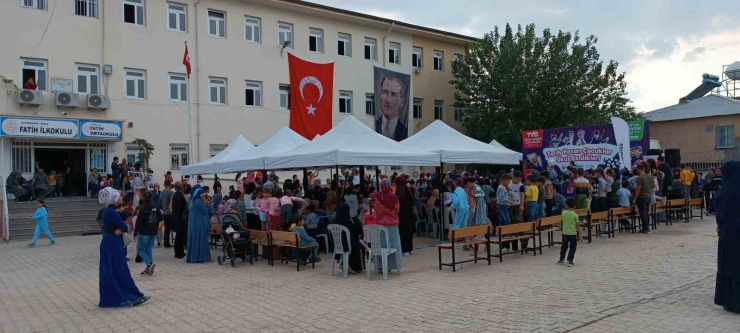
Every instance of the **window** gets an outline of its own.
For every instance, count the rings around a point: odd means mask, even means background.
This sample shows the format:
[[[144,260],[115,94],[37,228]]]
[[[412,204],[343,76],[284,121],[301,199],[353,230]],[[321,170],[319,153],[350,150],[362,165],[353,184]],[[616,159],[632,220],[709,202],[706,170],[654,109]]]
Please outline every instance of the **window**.
[[[372,38],[365,38],[364,43],[364,55],[365,59],[375,61],[377,60],[376,51],[376,40]]]
[[[80,16],[84,16],[93,18],[97,18],[98,10],[98,0],[75,0],[75,14]]]
[[[144,0],[123,0],[123,7],[124,22],[137,25],[144,26],[145,18],[145,13]]]
[[[22,173],[30,173],[35,172],[33,166],[32,158],[34,153],[33,143],[28,141],[11,141],[11,163],[13,170],[21,170]]]
[[[443,69],[443,52],[439,51],[435,51],[434,54],[434,70],[438,71],[442,71]]]
[[[135,144],[132,142],[127,142],[126,144],[125,142],[126,149],[125,153],[126,157],[126,164],[131,165],[135,164],[138,160],[138,156],[139,156],[141,150],[139,145]]]
[[[413,118],[416,119],[421,119],[422,117],[422,99],[416,99],[416,97],[413,101]]]
[[[261,31],[261,19],[255,17],[251,17],[245,16],[244,20],[245,34],[245,41],[257,43],[260,43]]]
[[[146,99],[146,74],[144,71],[131,69],[124,69],[125,73],[125,95],[127,98],[138,99]]]
[[[351,108],[352,100],[352,92],[342,91],[340,91],[339,104],[339,112],[342,113],[347,114],[351,114],[352,112]]]
[[[278,22],[278,41],[279,41],[278,45],[283,46],[287,41],[288,43],[287,47],[293,48],[293,25],[289,23],[284,23]]]
[[[227,104],[226,93],[227,79],[223,78],[213,77],[209,77],[210,102],[214,104]]]
[[[262,106],[262,83],[255,81],[245,81],[245,92],[246,98],[245,105],[250,106]]]
[[[290,109],[290,86],[288,85],[279,85],[279,107],[283,109]]]
[[[342,56],[351,57],[351,34],[339,33],[338,36],[338,55]]]
[[[311,28],[309,30],[309,50],[313,52],[323,53],[323,30],[319,29]]]
[[[209,147],[209,154],[211,158],[215,156],[224,150],[228,145],[229,144],[210,144]]]
[[[184,102],[188,100],[188,92],[187,79],[185,74],[173,74],[168,74],[169,92],[169,99],[172,101],[182,101]]]
[[[107,170],[107,155],[107,143],[90,143],[89,145],[88,154],[89,152],[90,169],[95,168],[101,173],[105,174]]]
[[[176,3],[167,3],[168,23],[168,29],[172,31],[183,32],[187,32],[187,5]]]
[[[419,69],[423,68],[422,67],[422,49],[420,48],[416,47],[412,48],[412,67]]]
[[[366,115],[369,115],[374,116],[375,114],[375,98],[374,94],[366,94],[365,106],[366,108]]]
[[[444,102],[442,101],[437,100],[435,101],[434,110],[434,116],[435,120],[438,120],[443,119],[443,106]]]
[[[185,143],[178,143],[174,144],[170,144],[170,148],[171,164],[170,170],[180,170],[180,167],[189,165],[189,145]]]
[[[25,7],[32,8],[40,10],[46,10],[46,1],[48,0],[20,0],[20,5],[21,7]]]
[[[454,109],[454,120],[457,122],[461,122],[463,119],[463,111],[462,107],[456,106]]]
[[[716,132],[716,148],[734,148],[735,144],[734,125],[730,125],[728,126],[715,126]]]
[[[389,44],[389,50],[388,54],[390,63],[399,64],[400,64],[400,44],[391,42]]]
[[[226,36],[225,13],[222,12],[209,10],[208,13],[208,24],[209,26],[208,31],[208,35],[212,37],[225,38]]]
[[[29,78],[32,78],[36,84],[36,90],[47,90],[47,60],[31,59],[22,59],[21,71],[23,81],[21,85],[25,83]]]
[[[99,67],[96,65],[87,65],[77,64],[76,67],[77,83],[76,92],[86,94],[99,94]]]
[[[458,62],[462,61],[462,55],[460,54],[453,54],[453,61]]]

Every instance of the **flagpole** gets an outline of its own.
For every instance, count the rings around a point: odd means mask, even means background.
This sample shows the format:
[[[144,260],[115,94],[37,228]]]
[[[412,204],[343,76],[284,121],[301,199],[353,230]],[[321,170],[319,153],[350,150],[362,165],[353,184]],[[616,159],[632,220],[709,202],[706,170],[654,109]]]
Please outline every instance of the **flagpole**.
[[[191,104],[191,98],[190,90],[191,92],[190,79],[190,74],[189,72],[186,74],[187,78],[187,87],[188,87],[187,91],[188,97],[187,95],[188,117],[188,136],[189,140],[188,147],[188,160],[189,158],[188,165],[195,164],[193,160],[194,156],[192,153],[193,146],[192,141],[192,127]],[[185,41],[186,50],[187,48],[187,41]],[[189,63],[189,58],[188,61]]]

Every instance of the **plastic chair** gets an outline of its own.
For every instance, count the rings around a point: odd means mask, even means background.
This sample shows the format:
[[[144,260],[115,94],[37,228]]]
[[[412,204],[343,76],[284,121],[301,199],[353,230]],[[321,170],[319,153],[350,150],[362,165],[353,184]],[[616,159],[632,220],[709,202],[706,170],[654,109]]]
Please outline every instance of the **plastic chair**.
[[[428,236],[429,230],[429,226],[428,219],[423,219],[421,218],[421,214],[419,214],[419,209],[415,205],[414,212],[414,216],[416,221],[415,223],[416,235],[419,236],[420,232],[419,224],[423,224],[426,228],[424,229]]]
[[[334,251],[332,255],[332,260],[331,275],[333,276],[335,262],[336,260],[334,258],[336,254],[342,254],[343,271],[342,273],[344,278],[348,277],[349,258],[351,251],[350,231],[346,227],[336,224],[330,224],[328,228],[333,237],[334,243]],[[346,238],[348,241],[348,250],[343,249],[342,237],[342,233],[346,233]],[[328,250],[328,244],[327,247]]]
[[[435,218],[437,219],[439,218],[438,214],[438,210],[435,206],[431,205],[425,205],[427,214],[427,219],[428,221],[427,226],[430,227],[427,231],[427,236],[433,237],[437,238],[437,231],[438,225],[440,225],[439,221],[435,222]]]
[[[400,253],[398,253],[396,249],[390,247],[390,235],[387,228],[379,225],[365,225],[364,230],[365,234],[369,236],[371,247],[369,251],[366,267],[368,280],[370,277],[370,268],[373,261],[374,257],[379,256],[381,257],[382,263],[383,281],[388,279],[388,255],[396,255],[399,266],[401,262]],[[384,245],[381,242],[381,233],[385,233]],[[378,263],[376,259],[375,264],[375,268],[377,269]],[[398,269],[399,274],[400,276],[400,266]]]
[[[324,239],[325,247],[325,253],[329,254],[328,253],[329,247],[328,235],[326,234],[320,234],[316,235],[316,237],[317,241],[319,237]]]

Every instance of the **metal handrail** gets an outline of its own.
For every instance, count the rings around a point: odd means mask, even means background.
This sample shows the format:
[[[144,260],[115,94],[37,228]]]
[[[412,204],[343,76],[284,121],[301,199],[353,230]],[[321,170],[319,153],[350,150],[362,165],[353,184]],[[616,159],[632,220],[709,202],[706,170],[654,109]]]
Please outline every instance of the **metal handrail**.
[[[2,236],[5,241],[9,241],[10,232],[9,231],[9,216],[7,195],[7,191],[5,182],[5,178],[4,174],[0,174],[0,186],[2,186],[2,196],[0,199],[2,202],[3,210],[2,215],[3,213],[2,230]]]

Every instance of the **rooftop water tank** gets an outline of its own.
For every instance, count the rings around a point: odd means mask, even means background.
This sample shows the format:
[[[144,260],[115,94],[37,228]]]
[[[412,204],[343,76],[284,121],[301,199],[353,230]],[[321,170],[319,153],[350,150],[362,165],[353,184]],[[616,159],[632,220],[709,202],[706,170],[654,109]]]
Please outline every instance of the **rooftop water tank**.
[[[740,80],[740,61],[737,61],[727,66],[724,73],[726,77],[732,80]]]

